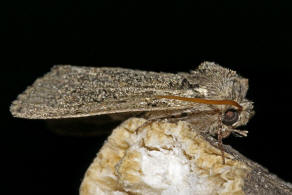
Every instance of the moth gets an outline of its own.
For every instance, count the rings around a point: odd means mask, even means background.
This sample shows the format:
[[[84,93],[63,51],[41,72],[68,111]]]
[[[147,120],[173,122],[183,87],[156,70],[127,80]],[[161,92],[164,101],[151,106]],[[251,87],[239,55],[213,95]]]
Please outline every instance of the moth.
[[[247,136],[247,131],[238,130],[237,127],[245,125],[254,114],[252,101],[246,99],[246,95],[248,88],[248,80],[242,77],[232,70],[220,66],[212,62],[204,62],[196,69],[188,73],[180,72],[176,74],[171,73],[143,71],[122,68],[100,67],[81,67],[66,65],[54,66],[49,73],[38,79],[12,102],[10,110],[14,117],[33,119],[57,119],[83,117],[102,115],[114,116],[116,114],[127,116],[130,113],[137,113],[150,121],[165,119],[171,121],[185,121],[189,122],[194,130],[214,136],[218,136],[218,145],[222,153],[223,164],[225,163],[224,156],[224,151],[222,147],[222,139],[228,136],[232,133],[242,136]]]

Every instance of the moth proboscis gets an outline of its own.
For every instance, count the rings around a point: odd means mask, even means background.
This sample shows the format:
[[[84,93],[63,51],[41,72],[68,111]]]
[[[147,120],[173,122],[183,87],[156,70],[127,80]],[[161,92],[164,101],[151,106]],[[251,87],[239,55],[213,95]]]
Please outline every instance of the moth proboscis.
[[[247,136],[247,131],[237,130],[236,128],[246,124],[253,115],[253,102],[246,99],[246,95],[248,88],[248,80],[240,76],[234,71],[230,70],[212,62],[203,62],[197,69],[188,73],[160,73],[120,68],[98,67],[81,67],[66,65],[54,66],[49,73],[36,80],[33,85],[27,88],[11,105],[10,110],[13,116],[22,118],[37,119],[58,119],[82,117],[101,115],[108,115],[110,116],[115,114],[126,115],[130,113],[145,113],[143,116],[148,119],[159,119],[164,118],[172,121],[176,121],[180,120],[189,122],[194,130],[214,136],[218,135],[218,146],[222,153],[222,157],[223,163],[225,163],[224,152],[222,145],[222,139],[233,133],[243,136]]]

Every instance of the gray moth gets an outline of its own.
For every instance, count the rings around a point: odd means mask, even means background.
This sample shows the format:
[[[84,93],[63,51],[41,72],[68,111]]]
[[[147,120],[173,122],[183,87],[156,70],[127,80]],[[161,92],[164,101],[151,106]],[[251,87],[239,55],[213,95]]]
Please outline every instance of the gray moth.
[[[54,66],[49,73],[38,79],[12,102],[10,110],[14,117],[33,119],[58,119],[84,117],[102,115],[113,115],[117,114],[127,116],[132,113],[138,113],[150,121],[164,119],[174,122],[180,120],[189,122],[194,130],[212,135],[217,135],[220,144],[223,138],[233,133],[243,136],[247,136],[247,131],[239,130],[235,128],[246,124],[253,115],[253,102],[245,98],[248,88],[248,80],[242,77],[232,70],[220,66],[212,62],[203,62],[196,69],[188,73],[180,72],[176,74],[170,73],[144,71],[121,68],[101,67],[80,67],[68,65],[62,65]]]

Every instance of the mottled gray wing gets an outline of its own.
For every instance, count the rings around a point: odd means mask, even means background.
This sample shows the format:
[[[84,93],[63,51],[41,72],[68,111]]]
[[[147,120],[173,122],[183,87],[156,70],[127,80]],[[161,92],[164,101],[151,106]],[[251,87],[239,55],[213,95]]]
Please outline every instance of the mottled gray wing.
[[[37,119],[48,119],[67,118],[91,116],[105,114],[126,112],[143,111],[164,110],[168,109],[187,108],[193,105],[192,103],[180,101],[175,101],[156,98],[157,95],[176,95],[192,97],[196,97],[198,93],[192,89],[196,87],[196,83],[190,83],[188,77],[189,73],[176,74],[151,72],[127,69],[119,68],[111,68],[103,67],[99,68],[87,67],[79,67],[67,65],[53,67],[50,72],[35,81],[33,85],[27,88],[12,104],[10,110],[14,117]]]

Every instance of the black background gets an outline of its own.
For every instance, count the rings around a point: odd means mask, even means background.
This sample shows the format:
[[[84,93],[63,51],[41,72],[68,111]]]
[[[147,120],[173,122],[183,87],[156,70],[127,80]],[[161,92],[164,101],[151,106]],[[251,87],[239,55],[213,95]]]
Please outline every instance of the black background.
[[[249,78],[250,89],[247,97],[255,101],[256,116],[248,124],[249,136],[246,138],[231,137],[224,140],[249,158],[255,160],[283,179],[292,182],[291,165],[291,105],[292,97],[290,93],[291,85],[291,29],[290,31],[292,9],[291,5],[283,1],[182,1],[163,3],[128,0],[119,2],[102,0],[93,2],[85,1],[14,1],[1,6],[1,78],[1,148],[3,168],[5,173],[2,177],[5,181],[5,186],[14,193],[19,192],[31,194],[77,194],[80,183],[84,173],[106,137],[77,138],[58,136],[47,130],[44,121],[17,119],[10,117],[9,106],[11,101],[38,77],[49,71],[53,64],[70,64],[84,66],[117,66],[147,70],[177,72],[191,70],[204,60],[215,61],[222,65],[238,71],[243,76]]]

